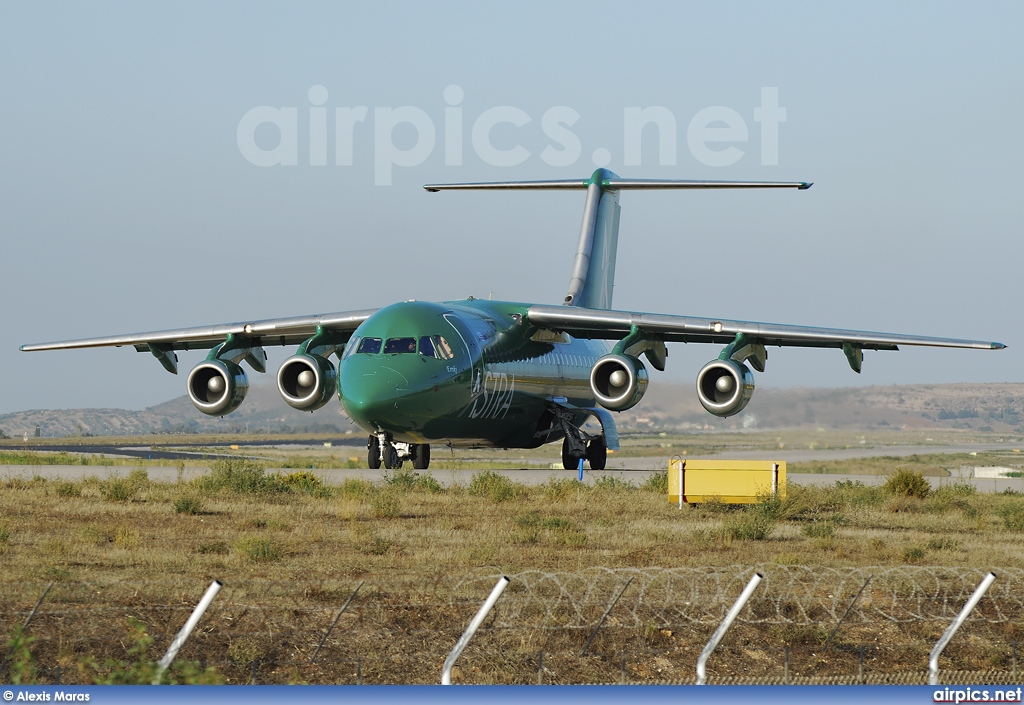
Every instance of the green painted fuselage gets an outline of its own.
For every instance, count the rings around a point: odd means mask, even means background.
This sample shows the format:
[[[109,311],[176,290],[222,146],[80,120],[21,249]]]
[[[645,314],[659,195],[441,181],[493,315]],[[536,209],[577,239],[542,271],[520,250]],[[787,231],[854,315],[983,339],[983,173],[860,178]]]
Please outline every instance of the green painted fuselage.
[[[552,439],[543,434],[551,424],[550,411],[553,402],[586,409],[596,405],[589,381],[593,364],[610,350],[606,341],[577,339],[536,329],[526,322],[527,304],[468,299],[464,301],[436,303],[410,301],[383,308],[357,327],[343,354],[338,382],[340,398],[349,417],[367,433],[389,432],[395,441],[414,443],[447,443],[455,446],[536,447]]]

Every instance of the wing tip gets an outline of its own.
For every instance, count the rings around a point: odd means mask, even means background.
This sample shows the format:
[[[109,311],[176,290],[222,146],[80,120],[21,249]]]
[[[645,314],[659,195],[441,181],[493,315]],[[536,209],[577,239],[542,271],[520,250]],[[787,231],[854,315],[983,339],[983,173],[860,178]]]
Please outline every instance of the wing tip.
[[[998,342],[994,342],[990,343],[990,349],[997,350],[1005,349],[1007,347],[1005,344]]]
[[[813,182],[800,182],[800,184],[797,188],[799,189],[797,190],[808,190],[812,185],[813,187]]]

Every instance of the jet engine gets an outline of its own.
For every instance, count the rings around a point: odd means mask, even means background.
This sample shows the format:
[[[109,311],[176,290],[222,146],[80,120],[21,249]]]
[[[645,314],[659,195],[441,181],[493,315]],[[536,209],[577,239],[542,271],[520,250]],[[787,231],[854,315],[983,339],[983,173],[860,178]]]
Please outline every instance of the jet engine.
[[[299,354],[286,359],[280,368],[277,377],[278,388],[286,403],[295,408],[306,411],[313,411],[322,407],[329,401],[336,386],[337,371],[329,360],[319,355]]]
[[[249,385],[246,374],[240,366],[232,362],[223,360],[207,360],[195,366],[190,373],[187,382],[187,390],[192,403],[204,414],[215,416],[224,416],[237,409],[244,399]]]
[[[732,360],[714,360],[705,365],[698,374],[696,384],[698,398],[703,407],[710,413],[720,417],[727,417],[737,414],[748,404],[755,387],[753,374],[746,365]]]
[[[610,354],[601,358],[595,363],[590,376],[590,384],[597,401],[604,407],[616,411],[622,411],[631,408],[639,402],[645,393],[648,383],[648,374],[645,367],[638,359],[631,356],[616,354]]]

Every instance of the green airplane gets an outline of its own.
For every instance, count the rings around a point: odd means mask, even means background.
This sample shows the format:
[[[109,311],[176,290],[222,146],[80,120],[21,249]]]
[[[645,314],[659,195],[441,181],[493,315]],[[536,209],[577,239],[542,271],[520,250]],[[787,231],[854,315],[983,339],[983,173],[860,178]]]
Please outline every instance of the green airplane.
[[[722,344],[721,353],[697,373],[697,398],[708,412],[724,418],[738,413],[747,405],[754,390],[753,370],[764,372],[768,345],[841,348],[854,372],[860,373],[864,350],[896,350],[900,344],[1001,350],[1000,343],[761,323],[613,310],[612,301],[620,211],[619,192],[635,189],[810,188],[807,182],[682,181],[625,179],[599,168],[589,179],[491,183],[427,184],[427,191],[470,189],[581,189],[587,191],[581,232],[566,296],[560,306],[470,299],[438,303],[407,301],[375,309],[21,346],[23,351],[130,345],[155,357],[167,371],[177,374],[176,350],[209,349],[209,355],[188,374],[187,393],[198,410],[217,417],[232,412],[243,402],[249,385],[242,363],[261,373],[266,371],[265,345],[298,345],[296,353],[281,364],[276,381],[286,404],[311,412],[326,405],[336,389],[348,417],[368,434],[367,466],[394,469],[410,459],[415,469],[428,468],[431,444],[465,447],[533,448],[561,440],[563,467],[582,471],[584,459],[594,471],[605,468],[608,449],[618,449],[618,437],[612,411],[628,410],[642,400],[650,379],[642,357],[655,369],[664,371],[670,342]]]

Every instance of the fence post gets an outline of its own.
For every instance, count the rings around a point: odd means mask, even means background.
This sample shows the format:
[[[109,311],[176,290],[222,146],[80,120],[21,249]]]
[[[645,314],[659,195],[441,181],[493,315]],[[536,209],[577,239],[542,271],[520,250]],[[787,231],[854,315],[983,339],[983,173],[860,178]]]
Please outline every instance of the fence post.
[[[180,649],[184,644],[221,588],[223,583],[215,579],[211,584],[188,620],[176,636],[165,654],[158,663],[152,684],[159,685],[163,673],[173,661]]]
[[[538,669],[537,684],[542,686],[543,682],[543,650],[538,652]]]
[[[929,685],[938,685],[938,658],[950,640],[979,602],[996,578],[995,573],[989,572],[976,589],[954,621],[949,626],[935,645],[931,652],[929,660]]]
[[[706,663],[709,657],[723,637],[756,588],[763,578],[761,574],[755,573],[735,603],[714,633],[700,655],[697,665],[697,685],[706,684]]]
[[[849,615],[857,601],[872,579],[874,574],[871,574],[853,599],[848,607],[829,636],[823,648],[827,651],[846,617]]]
[[[24,633],[51,589],[55,582],[50,582],[46,587],[23,623],[18,635],[20,638]],[[0,677],[4,674],[17,646],[17,642],[11,646],[9,651],[0,666]]]
[[[451,685],[451,671],[455,663],[470,640],[502,594],[510,580],[507,576],[502,576],[499,580],[486,600],[471,621],[465,632],[460,638],[444,662],[441,685]]]
[[[337,614],[316,649],[310,660],[310,664],[313,664],[330,634],[338,622],[343,613],[346,611],[349,605],[354,598],[356,594],[363,585],[365,581],[361,581]]]
[[[580,655],[581,657],[586,655],[589,648],[601,627],[606,620],[612,610],[633,580],[635,576],[630,578],[622,589],[609,605],[589,637]]]

